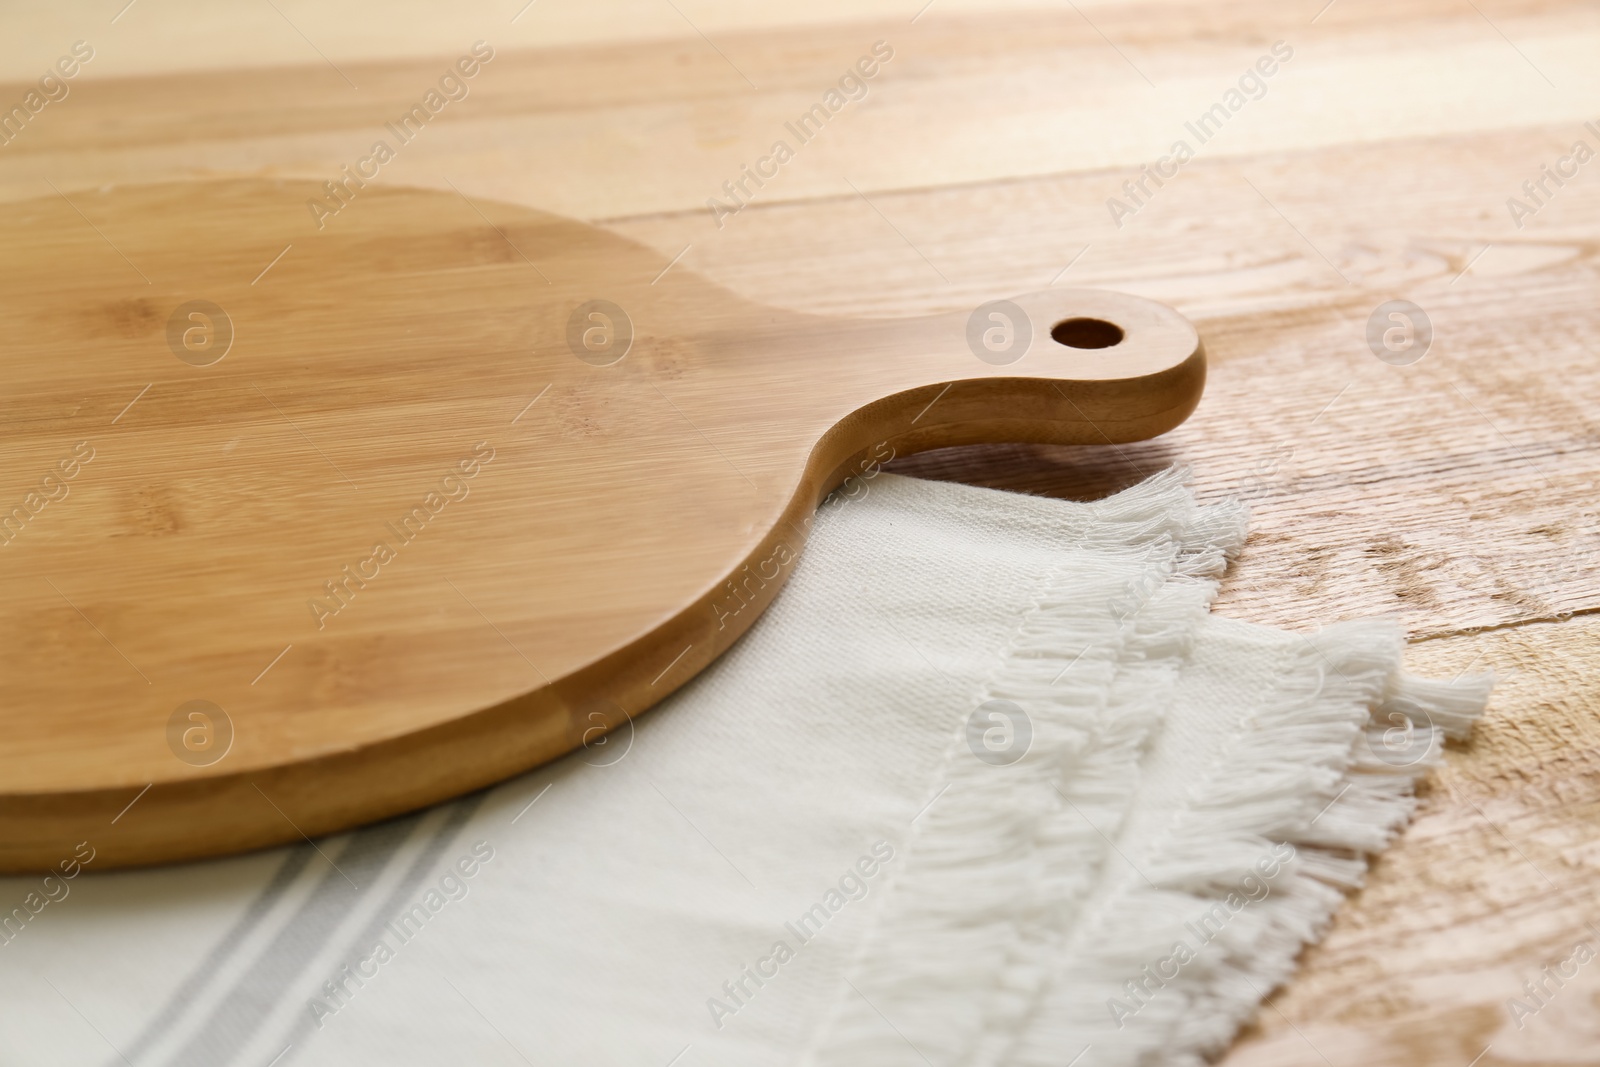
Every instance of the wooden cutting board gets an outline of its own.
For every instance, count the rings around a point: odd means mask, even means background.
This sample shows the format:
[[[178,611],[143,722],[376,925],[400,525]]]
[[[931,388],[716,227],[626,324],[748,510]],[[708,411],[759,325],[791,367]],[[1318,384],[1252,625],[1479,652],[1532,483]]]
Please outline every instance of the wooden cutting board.
[[[310,182],[244,180],[79,190],[10,206],[0,222],[4,448],[0,450],[0,612],[6,698],[0,707],[0,870],[45,869],[90,841],[99,868],[221,854],[339,830],[480,788],[599,739],[701,671],[754,621],[792,570],[816,504],[845,479],[917,450],[974,442],[1124,443],[1166,432],[1195,408],[1205,365],[1196,330],[1173,310],[1141,298],[1088,290],[1050,291],[922,319],[836,320],[752,304],[635,243],[569,219],[435,191],[364,188],[335,214],[307,207],[329,194]]]

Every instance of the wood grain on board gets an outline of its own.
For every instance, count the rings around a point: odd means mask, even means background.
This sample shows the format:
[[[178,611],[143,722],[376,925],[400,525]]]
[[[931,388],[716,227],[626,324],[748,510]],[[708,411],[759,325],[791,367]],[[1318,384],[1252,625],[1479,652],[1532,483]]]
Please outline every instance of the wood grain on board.
[[[364,188],[310,251],[289,259],[319,187],[302,180],[144,184],[13,203],[0,222],[0,330],[7,338],[0,479],[13,489],[0,519],[0,640],[13,676],[0,712],[0,870],[44,870],[147,790],[138,813],[97,848],[101,867],[205,857],[339,831],[479,789],[556,757],[658,702],[730,646],[779,590],[802,549],[811,512],[841,480],[918,449],[1002,440],[1098,445],[1159,436],[1194,411],[1204,384],[1204,356],[1194,327],[1166,306],[1128,294],[1057,288],[999,303],[995,313],[845,320],[756,306],[620,236],[569,219],[424,189]]]
[[[1451,750],[1413,825],[1229,1057],[1230,1062],[1352,1065],[1600,1063],[1595,976],[1587,971],[1518,1029],[1506,1005],[1545,964],[1563,960],[1597,915],[1596,666],[1600,533],[1595,504],[1600,373],[1600,161],[1592,161],[1517,227],[1505,202],[1582,139],[1598,150],[1600,14],[1590,5],[1539,0],[1011,5],[983,10],[940,0],[933,5],[680,4],[697,29],[633,9],[613,27],[542,2],[525,13],[466,6],[461,21],[364,35],[358,15],[305,24],[328,63],[281,26],[250,49],[230,41],[209,68],[181,44],[193,10],[165,25],[155,5],[140,5],[116,23],[60,27],[62,42],[91,37],[106,60],[1,153],[0,196],[11,201],[116,182],[245,174],[330,179],[436,80],[443,63],[480,37],[500,49],[471,91],[386,169],[383,182],[449,189],[596,221],[759,303],[836,315],[923,315],[1053,285],[1115,288],[1169,302],[1200,323],[1212,367],[1204,403],[1184,428],[1151,443],[1114,449],[1004,446],[931,453],[900,465],[907,472],[1077,497],[1107,492],[1175,460],[1191,464],[1202,495],[1247,494],[1254,507],[1251,542],[1225,585],[1218,612],[1293,627],[1396,611],[1413,635],[1412,666],[1437,674],[1492,666],[1502,679],[1472,744]],[[706,205],[880,38],[895,57],[745,208],[718,227]],[[1279,39],[1295,54],[1187,165],[1118,228],[1105,206]],[[1389,299],[1414,300],[1433,320],[1433,348],[1410,367],[1378,362],[1365,343],[1368,316]]]

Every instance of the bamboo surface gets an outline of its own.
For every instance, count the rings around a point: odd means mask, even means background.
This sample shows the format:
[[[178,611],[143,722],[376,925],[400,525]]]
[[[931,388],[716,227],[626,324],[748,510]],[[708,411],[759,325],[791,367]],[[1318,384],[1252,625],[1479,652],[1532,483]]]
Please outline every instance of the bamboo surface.
[[[827,318],[753,305],[641,246],[570,219],[428,190],[348,184],[334,224],[308,219],[321,191],[309,181],[208,180],[86,190],[13,204],[0,229],[7,400],[1,476],[20,503],[0,514],[0,599],[15,676],[0,716],[0,868],[44,871],[139,795],[140,810],[97,850],[103,867],[205,857],[338,831],[479,789],[574,749],[655,704],[729,647],[776,595],[802,552],[812,511],[844,478],[871,474],[896,455],[981,441],[1122,444],[1163,434],[1196,408],[1205,362],[1195,329],[1169,308],[1129,294],[1058,288],[949,314],[893,319]]]

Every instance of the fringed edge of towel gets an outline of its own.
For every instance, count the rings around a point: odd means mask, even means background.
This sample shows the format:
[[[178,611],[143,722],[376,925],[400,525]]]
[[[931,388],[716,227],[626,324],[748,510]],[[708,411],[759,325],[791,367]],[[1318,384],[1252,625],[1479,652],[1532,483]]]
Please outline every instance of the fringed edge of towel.
[[[1404,637],[1393,619],[1343,623],[1303,639],[1282,676],[1318,680],[1311,693],[1292,694],[1246,718],[1222,761],[1139,864],[1140,876],[1086,917],[1066,951],[1074,963],[1051,983],[1050,995],[1006,1061],[1024,1065],[1059,1064],[1065,1043],[1092,1032],[1096,1065],[1147,1063],[1196,1067],[1222,1051],[1267,995],[1290,977],[1302,946],[1320,939],[1346,892],[1362,885],[1369,854],[1386,848],[1415,810],[1414,785],[1441,762],[1444,737],[1463,738],[1485,707],[1493,676],[1484,674],[1442,682],[1412,676],[1399,666]]]
[[[1487,704],[1489,674],[1441,682],[1411,676],[1399,667],[1404,637],[1392,619],[1348,622],[1299,639],[1284,679],[1317,679],[1314,688],[1258,710],[1240,723],[1227,757],[1174,820],[1163,848],[1120,893],[1087,896],[1104,866],[1076,863],[1086,853],[1107,857],[1138,782],[1138,763],[1177,680],[1173,642],[1188,643],[1214,595],[1217,577],[1243,544],[1248,514],[1241,504],[1196,505],[1186,486],[1187,471],[1175,467],[1092,507],[1105,536],[1090,527],[1086,544],[1115,553],[1132,545],[1169,553],[1159,589],[1138,594],[1131,614],[1111,600],[1119,640],[1096,649],[1081,599],[1061,598],[1057,580],[1026,619],[988,694],[1029,708],[1039,756],[1028,774],[986,778],[959,735],[944,760],[948,791],[914,828],[907,859],[805,1064],[886,1066],[901,1063],[1060,1065],[1092,1031],[1095,1065],[1156,1063],[1196,1067],[1224,1049],[1266,995],[1290,977],[1302,946],[1319,938],[1348,890],[1361,885],[1369,854],[1384,849],[1414,813],[1414,784],[1440,762],[1443,738],[1464,738]],[[1211,937],[1170,979],[1150,971],[1192,926]]]
[[[1105,854],[1138,785],[1138,761],[1172,691],[1187,643],[1215,595],[1216,579],[1244,542],[1248,511],[1238,503],[1197,506],[1187,486],[1187,470],[1175,467],[1089,507],[1094,521],[1072,548],[1091,548],[1128,564],[1086,597],[1084,586],[1096,580],[1072,569],[1083,561],[1068,558],[1024,620],[984,699],[1011,701],[1026,709],[1034,735],[1028,756],[1013,766],[993,767],[973,757],[964,723],[942,761],[942,797],[915,822],[906,862],[806,1063],[886,1065],[922,1061],[921,1047],[935,1048],[946,1062],[986,1062],[988,1043],[1020,1026],[1052,973],[1052,959],[1074,911],[1094,884],[1096,869],[1077,862],[1084,854]],[[881,1019],[890,1017],[908,1034],[885,1033]],[[1086,613],[1085,600],[1103,609]]]

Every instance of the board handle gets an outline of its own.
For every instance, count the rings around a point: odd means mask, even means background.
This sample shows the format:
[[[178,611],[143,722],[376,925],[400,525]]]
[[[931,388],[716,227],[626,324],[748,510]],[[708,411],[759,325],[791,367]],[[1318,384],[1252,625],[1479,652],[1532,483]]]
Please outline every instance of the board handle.
[[[1151,438],[1177,427],[1196,409],[1205,384],[1205,354],[1197,328],[1174,309],[1147,298],[1099,290],[1047,290],[983,303],[972,308],[923,318],[858,322],[835,351],[874,352],[880,358],[858,372],[848,410],[834,412],[834,426],[823,435],[813,456],[818,489],[825,494],[870,456],[889,450],[898,456],[934,448],[980,443],[1120,444]]]

